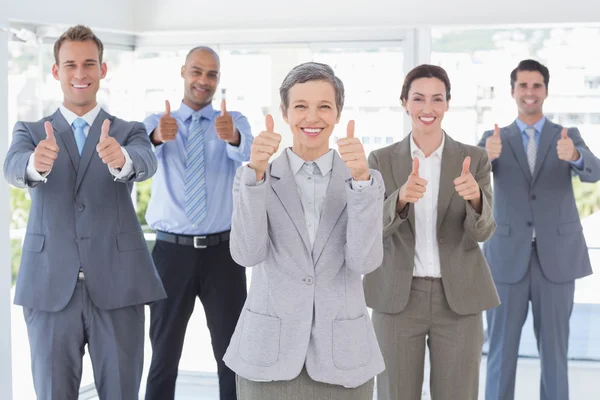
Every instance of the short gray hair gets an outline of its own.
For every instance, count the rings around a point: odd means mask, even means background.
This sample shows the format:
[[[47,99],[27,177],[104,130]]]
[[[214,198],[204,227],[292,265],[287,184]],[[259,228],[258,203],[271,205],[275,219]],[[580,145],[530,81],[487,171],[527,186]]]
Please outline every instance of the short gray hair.
[[[286,112],[289,105],[289,91],[294,85],[311,81],[324,81],[328,82],[333,86],[335,93],[335,99],[338,115],[341,113],[344,103],[344,86],[341,80],[335,74],[332,68],[328,65],[315,62],[306,62],[295,67],[290,71],[284,80],[279,90],[281,101],[282,111]]]

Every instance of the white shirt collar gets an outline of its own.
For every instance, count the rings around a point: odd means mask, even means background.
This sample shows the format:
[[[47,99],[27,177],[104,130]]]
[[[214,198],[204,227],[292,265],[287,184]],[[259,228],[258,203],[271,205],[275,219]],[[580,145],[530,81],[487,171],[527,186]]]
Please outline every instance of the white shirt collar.
[[[100,105],[98,103],[94,108],[87,113],[81,117],[86,121],[90,128],[97,117],[101,109]],[[81,118],[79,116],[65,107],[62,103],[59,108],[61,113],[66,120],[71,127],[73,123],[77,118]]]
[[[413,158],[417,155],[420,155],[424,157],[424,153],[421,150],[417,145],[414,140],[412,133],[410,135],[410,153]],[[436,156],[441,159],[442,158],[443,150],[445,142],[445,132],[443,132],[443,134],[442,141],[440,145],[432,154],[432,156]]]
[[[295,176],[300,170],[305,163],[309,164],[313,162],[317,165],[320,171],[322,176],[326,176],[332,169],[334,156],[333,150],[330,150],[326,153],[317,159],[313,161],[305,161],[299,156],[290,149],[292,148],[286,148],[291,170]]]

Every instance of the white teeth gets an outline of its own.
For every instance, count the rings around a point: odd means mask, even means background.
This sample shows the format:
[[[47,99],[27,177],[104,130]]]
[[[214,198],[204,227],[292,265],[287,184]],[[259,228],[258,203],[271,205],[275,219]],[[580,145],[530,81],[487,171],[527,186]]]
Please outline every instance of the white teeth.
[[[85,88],[89,86],[90,85],[85,84],[87,85],[74,85],[76,84],[72,85],[76,88],[81,88],[79,89],[84,88]]]
[[[304,132],[311,133],[318,133],[323,129],[321,128],[302,128]]]
[[[420,121],[421,120],[425,122],[431,122],[436,118],[432,117],[420,117]]]
[[[528,104],[534,104],[535,102],[535,100],[525,100],[525,103]]]

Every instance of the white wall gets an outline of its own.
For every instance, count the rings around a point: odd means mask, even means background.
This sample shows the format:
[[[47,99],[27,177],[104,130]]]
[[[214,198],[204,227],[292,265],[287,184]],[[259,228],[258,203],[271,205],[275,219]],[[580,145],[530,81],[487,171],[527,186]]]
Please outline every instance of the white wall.
[[[83,24],[88,25],[92,28],[123,32],[132,32],[134,25],[134,0],[105,0],[97,1],[65,0],[0,0],[4,4],[0,10],[0,19],[5,18],[12,21],[44,24],[69,25]],[[137,6],[141,7],[144,2],[140,2]]]
[[[493,0],[430,0],[426,1],[408,0],[307,0],[293,2],[277,0],[232,0],[210,1],[186,0],[169,1],[161,0],[133,0],[135,4],[134,23],[136,31],[142,32],[160,30],[224,30],[243,29],[325,27],[333,25],[349,27],[395,26],[399,25],[411,27],[416,26],[458,24],[476,24],[481,25],[498,24],[600,22],[600,2],[596,0]]]
[[[10,299],[11,277],[11,256],[9,234],[10,211],[9,206],[8,185],[4,179],[0,176],[0,325],[3,329],[0,329],[0,391],[2,398],[8,400],[12,398],[11,347],[11,329],[7,329],[10,325],[10,315],[11,303]],[[8,118],[8,55],[7,34],[0,29],[0,170],[3,170],[4,159],[8,148],[8,127],[6,122]],[[6,26],[7,22],[0,17],[0,28]]]

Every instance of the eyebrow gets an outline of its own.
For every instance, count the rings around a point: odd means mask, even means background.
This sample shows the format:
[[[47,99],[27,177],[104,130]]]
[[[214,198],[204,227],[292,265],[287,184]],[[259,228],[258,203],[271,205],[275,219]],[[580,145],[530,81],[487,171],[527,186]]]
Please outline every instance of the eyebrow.
[[[191,66],[190,68],[193,70],[204,71],[204,69],[198,66]],[[217,70],[208,70],[207,73],[213,73],[217,74],[220,72]]]
[[[413,95],[415,95],[426,96],[423,94],[418,92],[414,92]],[[433,94],[433,96],[444,96],[444,94],[440,93],[435,93],[437,94]]]
[[[98,63],[98,60],[92,59],[88,59],[83,62],[85,63]],[[62,64],[76,63],[76,61],[74,60],[67,60]]]

